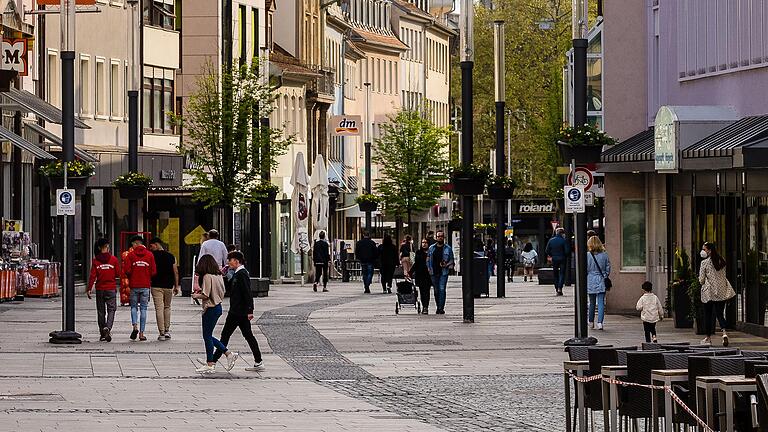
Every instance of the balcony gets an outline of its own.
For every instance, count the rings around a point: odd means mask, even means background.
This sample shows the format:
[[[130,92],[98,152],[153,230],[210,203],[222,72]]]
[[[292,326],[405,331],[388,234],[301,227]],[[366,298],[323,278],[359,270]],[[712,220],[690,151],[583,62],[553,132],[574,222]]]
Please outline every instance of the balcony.
[[[308,91],[308,97],[314,97],[320,102],[333,103],[335,99],[335,90],[334,71],[327,67],[312,65],[306,66],[318,75],[318,76],[308,84],[307,93]]]

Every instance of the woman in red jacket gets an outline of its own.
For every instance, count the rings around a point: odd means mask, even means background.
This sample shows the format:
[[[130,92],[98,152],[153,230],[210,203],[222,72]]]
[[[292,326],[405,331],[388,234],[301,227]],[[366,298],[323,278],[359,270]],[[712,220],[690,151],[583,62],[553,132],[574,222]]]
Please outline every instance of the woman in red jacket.
[[[101,334],[100,341],[104,341],[111,342],[111,331],[117,306],[116,280],[122,276],[122,271],[118,263],[117,258],[110,253],[110,245],[108,239],[102,238],[96,242],[94,249],[94,257],[92,263],[87,292],[88,298],[90,299],[95,284],[96,295],[97,317],[100,334]]]

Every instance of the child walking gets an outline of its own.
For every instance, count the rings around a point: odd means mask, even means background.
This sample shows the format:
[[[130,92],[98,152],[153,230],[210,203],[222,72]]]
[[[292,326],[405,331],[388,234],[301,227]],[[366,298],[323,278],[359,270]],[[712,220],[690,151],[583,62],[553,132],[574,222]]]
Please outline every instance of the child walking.
[[[641,318],[643,322],[646,342],[657,342],[656,323],[663,319],[663,308],[660,301],[656,295],[652,293],[653,287],[651,282],[645,281],[642,285],[644,293],[637,302],[636,309],[641,312]]]

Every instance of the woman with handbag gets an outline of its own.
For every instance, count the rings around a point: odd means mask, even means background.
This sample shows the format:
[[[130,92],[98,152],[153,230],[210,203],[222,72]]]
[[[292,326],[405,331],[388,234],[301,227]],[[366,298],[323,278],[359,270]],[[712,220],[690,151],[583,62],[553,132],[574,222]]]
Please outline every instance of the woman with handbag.
[[[600,240],[598,236],[593,236],[588,239],[587,246],[588,246],[587,263],[587,290],[589,301],[588,317],[591,328],[603,329],[606,290],[610,290],[611,284],[609,277],[611,270],[611,266],[609,258],[603,244]],[[596,328],[594,323],[596,305],[598,315]]]
[[[726,262],[718,252],[714,243],[706,242],[702,247],[700,255],[704,259],[701,263],[699,275],[699,281],[701,285],[701,301],[704,305],[705,317],[705,323],[707,332],[702,344],[711,344],[711,336],[715,334],[715,316],[719,322],[722,332],[722,345],[728,347],[729,342],[726,330],[728,325],[724,312],[726,302],[735,296],[735,292],[726,276]]]

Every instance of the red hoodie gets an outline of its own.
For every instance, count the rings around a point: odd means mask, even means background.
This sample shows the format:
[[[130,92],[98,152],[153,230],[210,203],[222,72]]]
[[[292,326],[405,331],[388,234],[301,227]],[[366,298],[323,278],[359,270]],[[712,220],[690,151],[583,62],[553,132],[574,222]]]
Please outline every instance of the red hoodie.
[[[109,253],[101,253],[92,260],[91,270],[89,279],[88,288],[91,290],[96,282],[96,290],[103,291],[116,291],[116,279],[121,277],[122,273],[117,258]]]
[[[129,280],[129,285],[131,289],[138,288],[151,288],[151,279],[156,273],[156,266],[153,254],[142,244],[133,248],[126,258],[123,263],[123,269]]]

